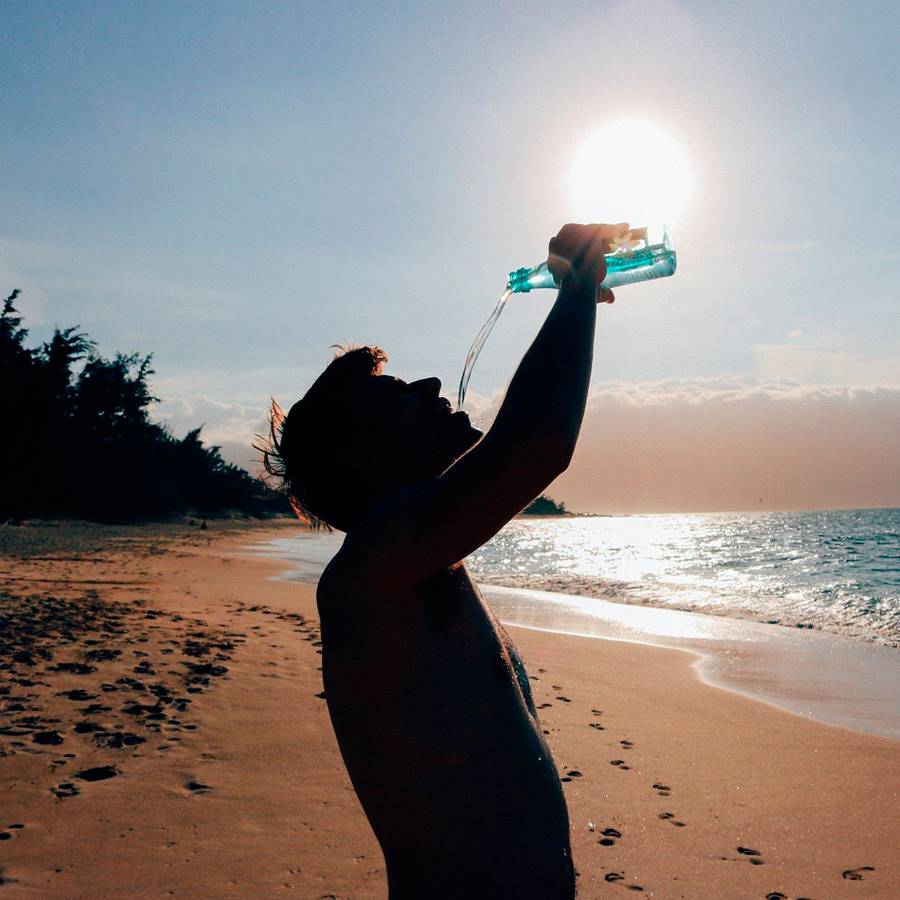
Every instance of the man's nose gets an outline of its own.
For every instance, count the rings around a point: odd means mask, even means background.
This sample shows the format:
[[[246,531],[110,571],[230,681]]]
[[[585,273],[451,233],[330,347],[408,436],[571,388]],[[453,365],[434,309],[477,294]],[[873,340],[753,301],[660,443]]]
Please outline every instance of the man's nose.
[[[422,398],[434,398],[440,395],[441,385],[440,379],[436,377],[433,377],[410,382],[408,388]]]

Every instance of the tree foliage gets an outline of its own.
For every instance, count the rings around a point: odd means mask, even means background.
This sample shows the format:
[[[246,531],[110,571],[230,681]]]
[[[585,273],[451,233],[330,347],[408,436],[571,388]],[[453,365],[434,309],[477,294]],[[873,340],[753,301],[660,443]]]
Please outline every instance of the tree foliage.
[[[28,516],[66,515],[105,521],[128,521],[189,513],[207,517],[230,512],[257,516],[285,511],[285,501],[244,470],[223,460],[217,446],[204,446],[198,427],[179,441],[166,428],[149,420],[148,409],[156,399],[150,392],[151,356],[118,354],[110,360],[98,354],[95,345],[76,327],[56,330],[51,340],[32,350],[26,347],[27,332],[15,305],[20,292],[16,289],[5,301],[0,319],[0,420],[4,424],[0,450],[0,521],[19,520]]]
[[[571,514],[566,510],[564,501],[557,503],[551,498],[544,495],[541,495],[530,503],[521,513],[523,515],[548,516],[557,515],[566,516]]]

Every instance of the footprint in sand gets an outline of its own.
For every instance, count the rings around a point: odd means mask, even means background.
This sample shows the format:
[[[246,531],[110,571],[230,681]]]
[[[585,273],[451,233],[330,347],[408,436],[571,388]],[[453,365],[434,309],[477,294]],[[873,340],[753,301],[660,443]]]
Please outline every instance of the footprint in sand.
[[[87,721],[76,722],[73,728],[74,731],[79,734],[96,732],[104,730],[102,726],[96,723]]]
[[[546,703],[541,704],[536,708],[540,709],[543,709],[552,707],[552,703],[548,702],[544,702]]]
[[[109,765],[104,765],[83,770],[75,774],[75,777],[85,781],[92,782],[110,779],[117,776],[120,772],[115,766]]]
[[[779,891],[767,893],[765,900],[787,900],[787,895]]]
[[[183,786],[194,794],[209,793],[213,791],[212,786],[193,780],[188,782]]]
[[[849,869],[842,872],[842,878],[846,880],[863,880],[862,872],[871,872],[875,871],[874,867],[868,866],[863,866],[856,869]]]
[[[671,795],[671,788],[667,785],[656,781],[653,785],[653,789],[657,791],[658,795],[663,797]]]
[[[565,696],[561,695],[560,695],[555,698],[563,702],[567,703],[571,702],[571,699]]]
[[[659,814],[658,813],[658,818],[662,820],[669,821],[673,826],[680,827],[685,827],[685,823],[681,821],[674,819],[674,814],[670,812],[664,812]]]
[[[631,749],[635,746],[630,740],[624,739],[619,741],[620,745],[625,749]]]
[[[603,726],[598,723],[588,723],[591,728],[601,731],[605,730],[604,726]]]
[[[609,827],[600,832],[605,836],[597,841],[599,844],[605,846],[613,846],[615,843],[615,839],[619,838],[623,835],[617,829]]]
[[[49,790],[59,799],[64,799],[76,796],[80,794],[80,790],[71,782],[64,782]]]
[[[604,876],[604,881],[612,883],[619,882],[624,880],[624,876],[620,873],[611,871]],[[642,892],[644,890],[642,886],[636,885],[622,885],[630,890]]]
[[[615,760],[611,760],[610,763],[611,765],[615,766],[624,771],[630,769],[630,766],[627,765],[624,760],[617,759]]]
[[[761,856],[760,852],[754,849],[746,847],[740,847],[736,848],[739,853],[750,857],[749,862],[753,865],[763,865],[764,861],[760,858]]]
[[[571,770],[566,773],[566,776],[560,778],[561,782],[569,782],[573,779],[583,777],[581,771],[577,770]]]
[[[55,695],[65,697],[70,700],[75,701],[80,701],[85,702],[97,699],[97,695],[81,689],[73,689],[67,691],[59,692]],[[106,687],[104,684],[103,688],[105,691]]]

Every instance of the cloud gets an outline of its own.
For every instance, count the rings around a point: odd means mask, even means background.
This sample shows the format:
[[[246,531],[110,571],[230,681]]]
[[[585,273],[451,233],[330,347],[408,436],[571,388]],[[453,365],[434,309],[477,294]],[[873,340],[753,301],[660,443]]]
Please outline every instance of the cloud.
[[[172,396],[152,407],[151,417],[156,421],[167,426],[175,437],[181,438],[189,431],[202,425],[201,437],[206,445],[220,445],[223,458],[255,473],[259,454],[251,448],[256,435],[266,433],[268,427],[267,410],[263,407],[217,400],[204,394]]]
[[[853,385],[823,385],[730,376],[599,384],[590,393],[579,443],[571,466],[548,490],[573,510],[601,513],[900,506],[900,381]],[[183,380],[179,391],[153,409],[155,419],[166,422],[177,437],[202,423],[205,442],[221,445],[224,458],[257,472],[259,455],[251,447],[255,435],[266,431],[266,404],[224,401],[211,392],[191,392]],[[466,406],[477,423],[488,428],[503,398],[499,393],[492,396],[469,395]]]
[[[802,384],[791,382],[722,377],[602,386],[591,392],[578,446],[571,467],[552,486],[553,497],[566,500],[568,508],[591,512],[632,512],[851,507],[900,505],[900,382],[851,386]]]
[[[792,343],[754,345],[752,350],[757,370],[762,378],[784,377],[800,382],[841,384],[863,380],[900,380],[900,346],[896,347],[897,352],[888,356],[876,356],[848,349],[841,348],[839,344],[807,345]]]
[[[868,340],[863,350],[859,335],[831,328],[810,333],[802,329],[791,330],[783,342],[761,343],[750,346],[757,374],[762,380],[789,379],[798,383],[817,384],[857,384],[861,382],[900,382],[900,339],[889,329],[880,332],[876,341]]]

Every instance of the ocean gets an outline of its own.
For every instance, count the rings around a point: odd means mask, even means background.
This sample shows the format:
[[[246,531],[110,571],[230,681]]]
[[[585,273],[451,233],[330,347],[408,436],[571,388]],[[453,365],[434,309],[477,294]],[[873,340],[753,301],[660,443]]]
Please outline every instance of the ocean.
[[[658,645],[692,652],[698,674],[703,680],[829,724],[900,738],[900,559],[900,509],[819,512],[733,513],[515,519],[465,562],[503,623],[545,631]],[[281,537],[252,547],[253,552],[288,561],[291,567],[280,577],[314,582],[341,543],[342,535],[299,531],[296,537]]]
[[[467,560],[467,565],[480,581],[600,598],[614,602],[663,607],[821,630],[895,646],[900,645],[900,509],[797,512],[731,513],[516,519]]]

